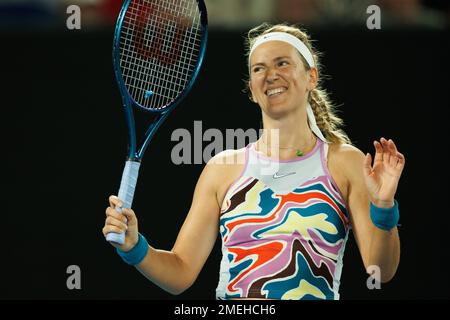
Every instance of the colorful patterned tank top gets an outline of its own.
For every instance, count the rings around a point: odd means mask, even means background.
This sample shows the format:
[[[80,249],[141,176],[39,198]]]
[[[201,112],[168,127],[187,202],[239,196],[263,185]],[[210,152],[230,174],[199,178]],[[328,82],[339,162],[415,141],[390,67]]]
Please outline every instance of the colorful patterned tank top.
[[[339,299],[339,289],[344,249],[348,237],[349,223],[347,208],[344,200],[329,172],[326,164],[328,145],[317,138],[317,143],[312,151],[304,156],[288,161],[275,161],[264,156],[255,149],[254,143],[246,147],[246,164],[241,176],[231,185],[226,194],[221,208],[220,229],[223,256],[220,267],[220,277],[216,292],[217,299],[243,298],[290,299]]]

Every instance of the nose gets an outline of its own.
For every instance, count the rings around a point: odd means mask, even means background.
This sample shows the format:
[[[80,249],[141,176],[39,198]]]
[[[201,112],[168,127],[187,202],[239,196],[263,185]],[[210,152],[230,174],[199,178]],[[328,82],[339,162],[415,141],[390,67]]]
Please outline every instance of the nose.
[[[268,68],[266,79],[269,82],[273,82],[279,79],[279,76],[277,70],[274,68],[270,68],[269,70]]]

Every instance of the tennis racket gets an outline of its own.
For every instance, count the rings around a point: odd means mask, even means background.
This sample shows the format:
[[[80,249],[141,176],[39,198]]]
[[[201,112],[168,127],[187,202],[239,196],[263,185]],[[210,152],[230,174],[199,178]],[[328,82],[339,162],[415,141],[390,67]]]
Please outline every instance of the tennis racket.
[[[113,44],[113,62],[115,74],[122,98],[128,130],[128,153],[118,195],[123,204],[123,208],[131,208],[138,176],[139,168],[145,151],[152,137],[169,114],[183,99],[191,89],[198,74],[205,52],[208,32],[207,27],[207,11],[203,0],[126,0],[123,5],[116,24],[115,34]],[[137,142],[133,108],[143,109],[156,116],[143,137],[139,148]],[[106,237],[107,241],[123,244],[125,240],[125,234],[109,233]],[[121,212],[121,208],[116,208],[117,212]]]

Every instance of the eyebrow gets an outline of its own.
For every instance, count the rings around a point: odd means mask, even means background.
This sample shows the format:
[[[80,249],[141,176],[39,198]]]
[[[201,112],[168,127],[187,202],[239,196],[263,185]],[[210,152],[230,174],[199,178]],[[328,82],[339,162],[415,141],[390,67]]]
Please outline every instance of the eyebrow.
[[[285,59],[290,59],[290,57],[288,56],[279,56],[281,57],[277,57],[272,60],[272,61],[276,62],[277,61]],[[266,64],[262,62],[257,62],[259,63],[256,63],[252,65],[251,64],[251,68],[255,67],[256,66],[262,65],[265,66]]]

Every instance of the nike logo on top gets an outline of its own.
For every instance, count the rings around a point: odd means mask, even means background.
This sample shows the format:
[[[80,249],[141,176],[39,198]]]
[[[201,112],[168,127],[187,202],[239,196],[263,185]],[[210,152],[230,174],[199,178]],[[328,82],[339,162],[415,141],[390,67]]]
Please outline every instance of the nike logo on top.
[[[284,174],[279,174],[278,172],[274,174],[273,177],[275,179],[277,179],[285,177],[291,175],[296,174],[296,172],[291,172]]]

